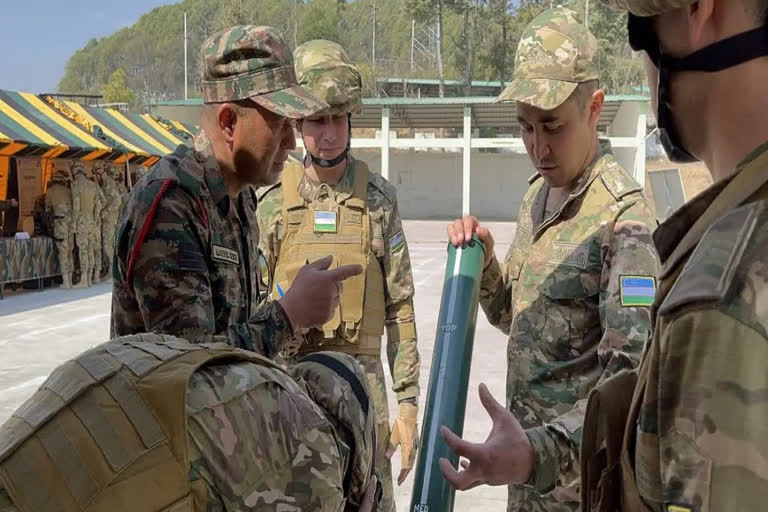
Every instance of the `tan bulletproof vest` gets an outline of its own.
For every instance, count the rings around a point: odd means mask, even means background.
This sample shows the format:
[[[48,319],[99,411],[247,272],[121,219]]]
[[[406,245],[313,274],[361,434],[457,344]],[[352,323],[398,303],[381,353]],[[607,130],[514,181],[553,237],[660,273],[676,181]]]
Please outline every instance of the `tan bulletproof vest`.
[[[59,183],[54,183],[47,188],[46,195],[46,201],[56,217],[61,217],[66,216],[68,220],[72,214],[72,194],[69,188]]]
[[[368,169],[364,162],[354,161],[354,178],[353,193],[338,203],[332,189],[325,204],[305,201],[298,192],[304,172],[303,165],[299,162],[288,165],[282,173],[283,205],[283,237],[274,280],[285,292],[289,289],[299,270],[306,264],[328,255],[334,256],[330,269],[353,263],[361,265],[364,273],[344,281],[340,304],[330,321],[323,326],[322,331],[314,330],[307,334],[307,343],[299,351],[306,352],[314,346],[322,345],[327,348],[353,354],[379,354],[385,321],[384,277],[380,263],[371,250],[370,223],[367,201]],[[275,286],[272,293],[274,298],[280,298]],[[335,224],[331,230],[329,219]]]
[[[73,182],[73,189],[77,188],[80,199],[80,209],[78,213],[81,215],[87,215],[90,219],[95,219],[96,198],[100,190],[98,185],[84,177],[78,177]]]
[[[195,345],[176,338],[157,335],[137,335],[118,339],[95,348],[55,369],[39,390],[0,427],[0,506],[6,493],[17,512],[202,512],[206,510],[207,489],[202,481],[189,482],[186,396],[189,379],[196,370],[212,361],[243,360],[277,368],[275,363],[254,353],[237,350],[223,343]]]

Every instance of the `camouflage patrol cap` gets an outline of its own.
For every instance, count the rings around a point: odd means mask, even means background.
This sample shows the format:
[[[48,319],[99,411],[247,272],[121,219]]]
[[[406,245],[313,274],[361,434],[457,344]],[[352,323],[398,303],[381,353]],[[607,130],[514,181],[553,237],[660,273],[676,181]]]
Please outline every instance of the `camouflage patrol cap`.
[[[566,101],[580,83],[598,79],[598,74],[595,58],[597,51],[597,39],[577,20],[575,11],[559,7],[547,11],[538,16],[527,26],[522,35],[515,58],[515,67],[512,83],[497,97],[497,102],[519,101],[544,110],[552,110]]]
[[[695,2],[697,0],[602,0],[605,4],[617,9],[627,10],[634,15],[640,17],[648,17],[653,16],[687,6]]]
[[[313,400],[323,411],[349,449],[344,490],[349,504],[359,506],[374,470],[374,463],[376,440],[376,419],[364,369],[349,355],[336,352],[316,352],[299,360],[290,371],[295,379],[304,381]]]
[[[205,103],[221,103],[249,99],[267,109],[285,117],[294,118],[308,117],[328,106],[314,97],[297,84],[292,57],[289,48],[275,28],[263,26],[237,25],[213,35],[206,40],[201,49],[203,99]]]
[[[315,115],[332,115],[350,113],[359,113],[362,105],[362,76],[342,46],[334,42],[325,40],[312,40],[301,45],[294,51],[295,68],[299,84],[305,87],[314,95],[328,104],[329,108]]]

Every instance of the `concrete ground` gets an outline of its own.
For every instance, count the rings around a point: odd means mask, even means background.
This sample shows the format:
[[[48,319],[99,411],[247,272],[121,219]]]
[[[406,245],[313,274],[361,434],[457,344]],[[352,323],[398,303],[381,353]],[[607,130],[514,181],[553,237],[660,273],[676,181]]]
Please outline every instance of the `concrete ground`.
[[[0,301],[0,423],[4,422],[16,408],[34,392],[53,368],[83,351],[109,339],[111,283],[105,282],[85,290],[47,289],[43,291],[6,292],[5,299]],[[427,221],[404,222],[409,245],[416,288],[415,304],[421,359],[421,385],[420,414],[424,409],[445,269],[446,249],[445,222]],[[464,431],[464,438],[477,442],[484,441],[492,425],[478,398],[478,385],[483,381],[500,402],[504,400],[506,367],[506,340],[504,335],[489,325],[483,313],[479,310],[469,385]],[[506,487],[482,487],[456,495],[455,511],[506,511]],[[489,224],[497,242],[496,253],[501,259],[514,235],[514,223],[494,223]],[[398,511],[408,510],[414,477],[412,473],[403,485],[395,488]],[[393,473],[398,476],[400,469],[400,456],[398,452],[393,459]],[[390,396],[390,415],[393,419],[397,412],[396,400]]]

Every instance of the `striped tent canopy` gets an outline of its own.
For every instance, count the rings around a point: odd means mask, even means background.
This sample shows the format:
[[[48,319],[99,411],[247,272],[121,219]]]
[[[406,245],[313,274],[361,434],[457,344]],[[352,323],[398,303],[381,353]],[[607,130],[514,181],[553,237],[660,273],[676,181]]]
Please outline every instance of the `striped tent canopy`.
[[[70,101],[60,102],[48,97],[49,102],[57,104],[57,108],[64,114],[77,120],[80,125],[109,144],[128,154],[129,160],[149,167],[159,160],[159,158],[172,152],[180,144],[186,143],[185,136],[181,134],[176,134],[149,115],[123,113],[115,109],[86,106]]]
[[[59,114],[53,107],[34,94],[4,90],[0,90],[0,156],[38,156],[42,158],[69,158],[86,160],[105,159],[117,159],[120,153],[75,123]]]
[[[146,115],[159,123],[164,128],[174,133],[178,137],[183,138],[191,143],[195,136],[199,130],[199,126],[174,120],[170,120],[156,115]]]

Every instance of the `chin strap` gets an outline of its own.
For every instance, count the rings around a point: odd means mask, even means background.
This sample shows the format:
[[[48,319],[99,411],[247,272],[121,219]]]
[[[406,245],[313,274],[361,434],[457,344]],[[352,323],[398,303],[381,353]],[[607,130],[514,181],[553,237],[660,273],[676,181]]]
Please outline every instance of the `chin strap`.
[[[307,151],[307,153],[314,165],[323,168],[331,168],[336,166],[343,162],[346,159],[351,147],[351,114],[348,114],[348,136],[345,149],[336,157],[332,159],[325,159],[317,157]]]

